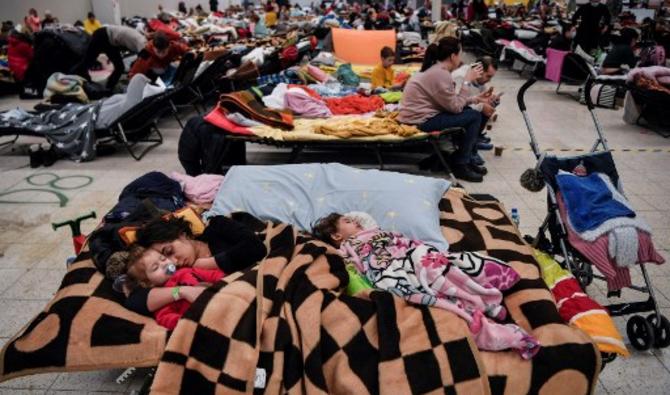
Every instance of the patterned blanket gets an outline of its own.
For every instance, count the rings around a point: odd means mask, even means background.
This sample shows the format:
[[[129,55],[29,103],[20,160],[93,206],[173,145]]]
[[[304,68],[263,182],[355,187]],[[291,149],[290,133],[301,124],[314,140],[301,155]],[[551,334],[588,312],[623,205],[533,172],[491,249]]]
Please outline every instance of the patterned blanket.
[[[374,288],[387,291],[399,296],[412,303],[438,307],[451,312],[466,320],[479,350],[499,351],[516,348],[524,359],[530,359],[539,349],[539,343],[518,326],[511,323],[494,322],[505,320],[507,313],[502,303],[503,297],[502,292],[509,289],[520,280],[520,276],[510,267],[501,261],[471,252],[456,253],[445,253],[419,240],[414,240],[399,233],[386,231],[374,227],[360,232],[343,242],[340,251],[347,263],[354,264]]]
[[[267,244],[273,253],[262,273],[262,328],[256,328],[256,270],[233,275],[210,290],[197,302],[167,342],[166,331],[150,319],[123,309],[118,296],[95,268],[88,252],[82,253],[70,268],[53,300],[23,329],[6,343],[0,358],[0,382],[20,376],[51,371],[77,371],[160,364],[154,387],[155,392],[206,393],[197,389],[225,388],[233,392],[244,385],[250,392],[256,374],[254,356],[266,373],[266,392],[276,392],[280,385],[295,392],[335,392],[426,392],[431,391],[473,393],[560,393],[583,394],[592,392],[600,369],[600,356],[588,335],[563,323],[528,245],[522,241],[500,203],[478,202],[451,189],[440,203],[442,228],[452,251],[477,251],[509,263],[523,278],[504,294],[504,303],[512,320],[538,339],[543,346],[533,360],[523,360],[514,352],[488,352],[475,350],[465,322],[445,311],[423,306],[413,306],[385,292],[371,292],[365,299],[345,297],[330,291],[342,282],[343,270],[330,250],[303,237],[296,236],[289,226],[266,226]],[[215,319],[209,314],[227,309],[225,319]],[[334,372],[329,366],[339,367],[337,383],[326,372]],[[299,332],[312,326],[327,328],[323,331]],[[237,300],[230,307],[223,306],[219,300]],[[211,338],[225,346],[213,348]],[[296,279],[308,281],[303,287]]]

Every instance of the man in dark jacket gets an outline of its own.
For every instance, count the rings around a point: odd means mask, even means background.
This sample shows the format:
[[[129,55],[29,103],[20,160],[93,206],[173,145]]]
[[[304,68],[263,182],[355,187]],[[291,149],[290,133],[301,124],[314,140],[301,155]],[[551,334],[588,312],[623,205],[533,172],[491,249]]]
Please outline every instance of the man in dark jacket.
[[[588,53],[599,46],[601,34],[607,32],[611,20],[611,16],[607,7],[598,0],[590,0],[590,2],[581,6],[574,15],[571,23],[576,24],[581,18],[575,40],[582,49]]]

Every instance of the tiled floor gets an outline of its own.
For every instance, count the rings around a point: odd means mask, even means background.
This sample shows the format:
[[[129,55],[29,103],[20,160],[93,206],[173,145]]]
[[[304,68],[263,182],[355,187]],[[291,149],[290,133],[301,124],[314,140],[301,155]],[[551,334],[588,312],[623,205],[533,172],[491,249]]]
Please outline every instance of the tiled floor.
[[[89,163],[59,162],[51,168],[30,169],[27,165],[27,157],[13,153],[8,148],[0,149],[0,318],[0,344],[4,343],[41,310],[56,289],[65,269],[65,259],[72,253],[68,229],[53,231],[49,223],[72,218],[95,210],[99,216],[110,208],[124,185],[136,177],[150,170],[170,171],[181,169],[176,157],[177,140],[180,132],[175,121],[169,118],[160,125],[166,142],[137,163],[121,151]],[[623,124],[621,111],[599,110],[598,113],[629,197],[641,215],[654,229],[656,244],[666,258],[670,258],[670,140],[664,139],[650,131]],[[520,228],[525,233],[534,233],[545,215],[545,192],[531,193],[519,186],[518,178],[525,169],[534,165],[534,158],[528,147],[528,135],[514,97],[523,81],[515,74],[501,71],[494,81],[496,89],[506,91],[492,135],[495,144],[506,147],[501,157],[495,157],[489,152],[483,153],[490,173],[482,184],[467,184],[468,191],[494,194],[509,208],[519,208],[521,220]],[[572,99],[554,94],[554,84],[539,82],[527,95],[530,116],[541,146],[555,150],[560,154],[576,154],[578,149],[589,149],[595,138],[594,127],[588,112]],[[670,350],[638,352],[627,359],[619,359],[607,366],[601,376],[597,390],[598,394],[667,394],[670,387]],[[136,378],[122,385],[116,384],[117,371],[41,375],[0,383],[0,394],[126,393],[141,386],[141,380]],[[665,314],[670,317],[670,265],[650,268],[659,301]],[[332,161],[341,160],[354,165],[374,166],[374,160],[366,155],[309,153],[304,157],[309,160]],[[27,177],[40,174],[30,180],[42,184],[61,176],[58,186],[74,188],[85,180],[72,177],[84,175],[92,178],[91,184],[81,188],[60,191],[67,199],[67,204],[60,208],[51,187],[29,185]],[[278,153],[277,149],[251,146],[248,154],[251,163],[278,163],[286,158],[286,153]],[[587,291],[599,300],[605,302],[604,284],[594,284]],[[15,99],[0,99],[0,111],[18,105]],[[625,337],[625,320],[617,318],[616,322]],[[624,300],[631,300],[638,296],[633,292],[624,292]],[[84,223],[84,231],[90,231],[96,221]],[[39,191],[7,192],[39,187]],[[390,169],[411,168],[404,164]],[[19,102],[26,107],[33,103]]]

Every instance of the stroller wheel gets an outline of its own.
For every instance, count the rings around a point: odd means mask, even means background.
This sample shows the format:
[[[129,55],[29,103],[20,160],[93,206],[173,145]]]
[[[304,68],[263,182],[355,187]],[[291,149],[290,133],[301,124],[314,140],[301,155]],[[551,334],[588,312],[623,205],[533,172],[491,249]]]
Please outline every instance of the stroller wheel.
[[[580,259],[573,256],[573,261],[576,267],[576,271],[575,275],[577,279],[581,285],[584,290],[593,282],[594,277],[592,265],[583,261]]]
[[[657,348],[665,348],[670,346],[670,321],[666,317],[662,315],[658,316],[655,312],[647,317],[647,321],[652,325],[654,332],[655,337],[655,341],[654,346]],[[660,317],[660,326],[658,321],[658,317]]]
[[[634,348],[638,350],[643,351],[650,349],[655,343],[655,339],[654,328],[650,322],[638,315],[631,316],[627,323],[627,334],[630,341]]]

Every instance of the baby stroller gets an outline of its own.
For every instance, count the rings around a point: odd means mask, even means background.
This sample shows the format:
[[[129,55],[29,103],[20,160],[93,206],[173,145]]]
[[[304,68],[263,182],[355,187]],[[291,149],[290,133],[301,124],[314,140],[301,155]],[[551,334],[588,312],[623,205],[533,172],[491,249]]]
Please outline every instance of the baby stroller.
[[[601,273],[607,273],[602,267],[602,260],[593,258],[593,254],[580,246],[573,237],[575,231],[572,223],[566,223],[573,218],[566,215],[562,195],[557,180],[560,170],[571,173],[578,166],[583,175],[597,173],[604,180],[609,177],[611,185],[624,195],[614,161],[596,115],[590,95],[586,95],[586,103],[595,125],[597,138],[589,153],[577,156],[558,157],[541,152],[526,110],[524,99],[525,92],[537,81],[532,77],[520,89],[517,96],[517,102],[527,127],[530,137],[530,145],[538,161],[536,169],[526,171],[522,177],[522,185],[534,191],[540,191],[543,185],[547,185],[548,197],[548,213],[534,239],[529,237],[535,247],[553,256],[576,277],[584,290],[596,278],[601,280],[612,279],[592,272],[595,264]],[[612,267],[616,271],[622,271],[629,276],[624,286],[648,295],[648,300],[605,305],[611,316],[625,316],[632,315],[627,322],[627,335],[632,345],[639,350],[646,350],[652,347],[664,348],[670,345],[670,322],[660,312],[645,264],[651,260],[640,260],[639,265],[645,284],[641,286],[633,285],[627,268]],[[621,296],[621,289],[608,292],[607,297]],[[589,92],[594,81],[588,78],[585,89]],[[608,246],[604,246],[604,259],[608,259]],[[646,318],[637,314],[645,312],[653,312]],[[657,255],[652,245],[649,237],[650,250]],[[589,196],[584,201],[591,201],[595,196]],[[663,263],[662,256],[654,262]]]

